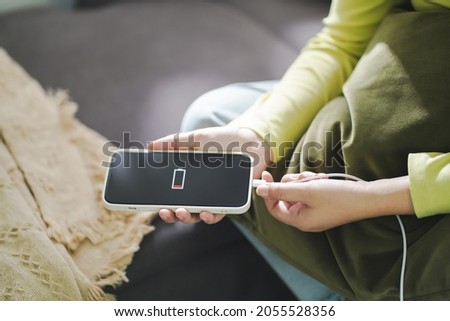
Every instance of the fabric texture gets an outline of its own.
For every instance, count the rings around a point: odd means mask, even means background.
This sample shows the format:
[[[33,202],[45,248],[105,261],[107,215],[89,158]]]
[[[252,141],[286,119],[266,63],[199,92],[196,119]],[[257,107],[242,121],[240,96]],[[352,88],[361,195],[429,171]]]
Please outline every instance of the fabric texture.
[[[317,115],[287,161],[280,161],[272,171],[277,180],[283,173],[310,170],[317,172],[346,172],[366,180],[402,176],[408,173],[407,162],[408,154],[429,151],[450,151],[448,120],[449,94],[447,83],[450,72],[448,38],[450,16],[447,12],[435,13],[402,12],[390,15],[385,19],[344,87],[343,96],[332,100]],[[352,223],[321,233],[304,233],[278,222],[268,213],[262,200],[255,195],[252,209],[239,219],[276,253],[300,269],[349,299],[364,300],[398,300],[402,251],[402,238],[396,217],[382,217]],[[450,228],[450,215],[437,215],[433,217],[419,219],[413,216],[403,216],[403,223],[407,232],[408,250],[404,295],[407,300],[433,300],[450,298],[450,262],[447,254],[450,247],[448,232]]]
[[[144,235],[153,230],[149,224],[152,213],[109,212],[102,205],[101,197],[105,170],[101,165],[107,158],[106,154],[107,140],[75,119],[76,105],[61,91],[48,94],[18,65],[10,58],[4,50],[0,50],[0,209],[0,274],[2,281],[0,299],[21,300],[72,300],[113,299],[101,289],[108,285],[114,286],[126,280],[125,270]]]
[[[342,87],[350,75],[384,17],[395,7],[407,7],[411,6],[418,11],[448,12],[450,5],[449,1],[413,0],[375,0],[369,1],[347,0],[333,0],[328,17],[323,20],[324,28],[313,38],[307,44],[298,57],[289,68],[278,85],[263,97],[247,112],[232,123],[235,127],[243,127],[252,129],[262,137],[276,144],[271,148],[274,161],[278,161],[284,157],[282,146],[287,142],[297,142],[306,131],[312,120],[322,107],[331,100],[342,94]]]
[[[410,179],[411,193],[415,212],[418,217],[423,217],[432,216],[437,214],[450,213],[450,203],[448,194],[450,190],[450,153],[415,153],[408,156],[408,166]]]

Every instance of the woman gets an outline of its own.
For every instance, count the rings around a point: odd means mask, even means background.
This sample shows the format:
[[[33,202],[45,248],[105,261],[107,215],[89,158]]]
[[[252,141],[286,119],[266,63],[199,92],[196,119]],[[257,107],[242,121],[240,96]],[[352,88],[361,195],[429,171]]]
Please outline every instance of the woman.
[[[449,240],[447,233],[450,222],[448,216],[439,214],[450,213],[450,132],[447,128],[450,102],[448,87],[450,73],[448,32],[450,25],[450,1],[407,1],[377,0],[371,1],[339,0],[333,1],[322,31],[310,41],[279,83],[268,82],[224,87],[201,96],[188,110],[183,121],[181,135],[166,137],[151,143],[151,148],[176,148],[178,140],[200,142],[199,150],[209,141],[219,142],[225,150],[232,142],[253,143],[246,151],[256,156],[255,178],[263,178],[269,183],[258,187],[251,210],[237,220],[280,256],[298,268],[348,299],[397,299],[404,295],[406,299],[448,299],[450,295],[450,282],[445,276],[450,273]],[[204,222],[210,224],[220,221],[224,215],[203,212],[195,215],[180,208],[174,212],[164,208],[158,215],[168,224],[179,220],[186,223]],[[320,173],[336,173],[353,174],[367,182],[355,182],[347,180],[314,179],[298,184],[289,183]],[[402,275],[402,233],[395,215],[401,215],[409,248],[406,274]]]

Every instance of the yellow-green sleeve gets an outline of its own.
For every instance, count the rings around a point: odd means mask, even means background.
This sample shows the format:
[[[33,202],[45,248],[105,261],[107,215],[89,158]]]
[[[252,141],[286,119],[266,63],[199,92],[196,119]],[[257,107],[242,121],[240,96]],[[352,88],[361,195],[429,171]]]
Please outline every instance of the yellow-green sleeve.
[[[250,128],[260,136],[270,141],[273,160],[277,161],[284,155],[279,146],[294,145],[304,133],[319,110],[328,102],[340,94],[344,83],[347,79],[361,56],[380,22],[393,5],[394,0],[372,0],[368,1],[354,0],[338,0],[332,2],[329,14],[324,20],[324,27],[320,33],[309,42],[287,71],[278,85],[263,97],[245,113],[232,122],[230,126]]]
[[[416,215],[420,218],[440,214],[450,213],[450,153],[443,154],[441,153],[418,153],[416,154],[410,154],[408,160],[408,166],[411,194],[414,208]]]

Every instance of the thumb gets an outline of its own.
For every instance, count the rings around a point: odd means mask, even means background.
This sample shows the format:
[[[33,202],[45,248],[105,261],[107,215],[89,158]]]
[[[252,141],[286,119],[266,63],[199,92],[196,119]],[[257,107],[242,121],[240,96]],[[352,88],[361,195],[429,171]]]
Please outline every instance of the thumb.
[[[270,183],[261,185],[257,188],[256,193],[260,196],[266,199],[279,200],[291,202],[304,202],[305,197],[304,192],[302,188],[301,183]]]

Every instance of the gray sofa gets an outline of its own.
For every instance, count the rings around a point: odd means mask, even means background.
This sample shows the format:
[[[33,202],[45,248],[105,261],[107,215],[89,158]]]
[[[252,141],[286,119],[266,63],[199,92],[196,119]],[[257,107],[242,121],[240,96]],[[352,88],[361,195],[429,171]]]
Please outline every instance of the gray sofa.
[[[0,45],[46,88],[65,88],[79,105],[78,117],[86,124],[123,147],[142,146],[148,141],[177,131],[184,111],[196,97],[209,90],[229,83],[280,78],[306,41],[321,28],[321,20],[328,12],[329,0],[194,0],[136,1],[80,0],[73,10],[46,8],[24,10],[0,15]],[[233,225],[226,220],[216,226],[166,225],[157,220],[153,223],[158,228],[144,240],[128,271],[130,282],[116,289],[110,289],[120,300],[284,300],[295,299],[291,292]]]

